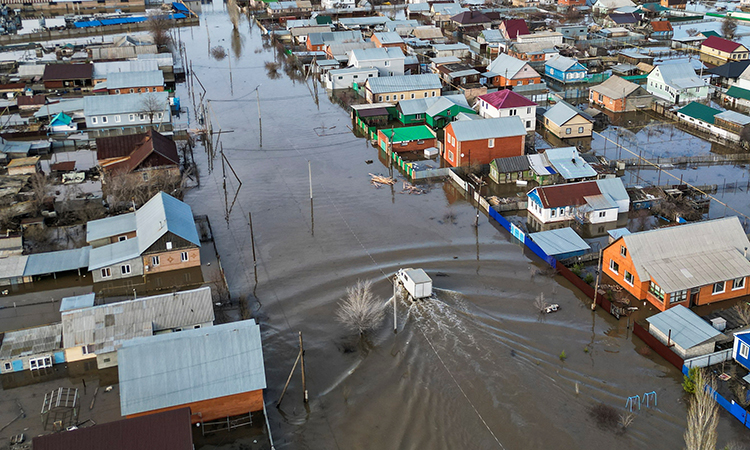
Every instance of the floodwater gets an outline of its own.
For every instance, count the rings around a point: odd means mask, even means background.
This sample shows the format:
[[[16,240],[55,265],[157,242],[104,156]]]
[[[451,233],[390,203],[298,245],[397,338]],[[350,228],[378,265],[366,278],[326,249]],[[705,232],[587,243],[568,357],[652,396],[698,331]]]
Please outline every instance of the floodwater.
[[[194,70],[207,91],[214,130],[222,130],[219,146],[242,183],[241,188],[231,169],[225,167],[227,192],[223,191],[222,163],[197,149],[195,156],[201,170],[201,186],[185,196],[196,213],[211,216],[213,232],[233,297],[249,297],[263,333],[267,381],[266,404],[277,449],[470,449],[681,448],[686,413],[678,370],[653,354],[619,322],[602,310],[591,313],[579,292],[564,281],[539,274],[543,266],[482,215],[474,228],[475,209],[448,185],[434,184],[426,195],[402,194],[402,176],[393,188],[373,188],[368,173],[389,173],[370,144],[352,134],[348,113],[330,102],[320,86],[288,79],[282,70],[269,76],[265,63],[276,60],[273,51],[264,47],[260,32],[243,18],[235,34],[221,2],[203,6],[201,26],[180,31]],[[422,267],[434,278],[438,298],[414,303],[398,302],[398,334],[393,334],[391,306],[380,330],[359,342],[335,320],[336,303],[358,279],[373,279],[375,292],[385,303],[392,289],[387,277],[402,267]],[[601,401],[623,413],[627,397],[653,391],[658,394],[658,408],[643,408],[625,433],[599,426],[588,411]],[[279,410],[275,406],[298,351],[298,331],[303,332],[309,405],[304,405],[298,371]],[[747,430],[723,412],[719,428],[720,444],[747,436]],[[547,301],[560,304],[560,312],[540,318],[531,304],[543,293]],[[209,56],[208,48],[222,45],[230,56],[218,62]],[[184,84],[177,87],[183,105],[194,108]],[[256,86],[262,115],[262,148],[260,142]],[[308,175],[308,161],[312,176],[312,203]],[[196,82],[196,98],[202,90]]]

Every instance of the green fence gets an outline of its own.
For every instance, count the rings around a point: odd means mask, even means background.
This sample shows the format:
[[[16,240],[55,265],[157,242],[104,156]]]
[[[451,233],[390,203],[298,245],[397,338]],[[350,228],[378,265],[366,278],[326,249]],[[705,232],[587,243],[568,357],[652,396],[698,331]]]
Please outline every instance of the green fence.
[[[410,178],[414,178],[414,171],[411,164],[404,161],[396,152],[392,152],[391,155],[392,159],[403,172]]]

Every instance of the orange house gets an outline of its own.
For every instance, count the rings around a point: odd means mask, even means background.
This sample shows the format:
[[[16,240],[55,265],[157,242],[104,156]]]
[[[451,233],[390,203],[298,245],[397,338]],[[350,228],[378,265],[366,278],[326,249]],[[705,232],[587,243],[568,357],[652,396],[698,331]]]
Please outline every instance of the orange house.
[[[491,79],[493,86],[500,87],[505,87],[535,84],[541,84],[541,76],[527,62],[506,54],[500,54],[487,68],[487,77]]]
[[[589,100],[590,104],[595,105],[601,108],[614,112],[621,112],[634,111],[638,109],[648,109],[653,101],[653,96],[642,87],[636,84],[617,76],[612,76],[601,84],[590,88]]]
[[[602,259],[602,271],[638,300],[647,300],[662,311],[679,304],[688,307],[703,305],[750,295],[750,262],[746,256],[750,244],[738,217],[718,219],[624,235],[604,249]]]
[[[517,115],[497,118],[468,120],[460,120],[452,122],[444,129],[444,150],[443,157],[449,165],[456,167],[468,165],[473,163],[488,164],[494,159],[515,156],[525,155],[525,146],[526,130],[522,121]]]
[[[371,36],[371,40],[377,48],[390,47],[399,47],[406,55],[407,51],[406,44],[399,34],[395,32],[376,32]]]
[[[584,6],[586,5],[586,1],[584,0],[558,0],[558,6],[575,7]]]

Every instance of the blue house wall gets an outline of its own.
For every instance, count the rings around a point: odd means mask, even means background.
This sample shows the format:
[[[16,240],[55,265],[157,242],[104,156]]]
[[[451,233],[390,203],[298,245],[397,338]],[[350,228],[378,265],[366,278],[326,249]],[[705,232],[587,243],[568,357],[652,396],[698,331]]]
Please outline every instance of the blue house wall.
[[[750,332],[741,333],[735,334],[735,338],[733,352],[733,358],[741,365],[749,370],[750,370]],[[748,352],[748,356],[743,357],[740,350],[744,347],[742,346],[747,346]]]
[[[582,81],[586,78],[587,70],[581,63],[576,63],[567,70],[563,71],[553,68],[548,65],[545,65],[545,75],[564,83],[569,82]],[[576,74],[581,74],[577,76],[573,76]]]

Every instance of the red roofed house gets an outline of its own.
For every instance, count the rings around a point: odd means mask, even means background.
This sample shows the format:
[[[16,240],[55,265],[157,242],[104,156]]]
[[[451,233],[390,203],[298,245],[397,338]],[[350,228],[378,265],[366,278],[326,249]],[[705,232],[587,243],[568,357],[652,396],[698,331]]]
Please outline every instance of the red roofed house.
[[[148,130],[146,133],[98,138],[96,140],[98,165],[103,169],[105,177],[123,174],[132,174],[145,182],[157,176],[180,177],[179,165],[180,161],[176,145],[172,140],[153,130]]]
[[[716,36],[711,36],[702,43],[700,48],[701,60],[710,64],[720,65],[730,61],[748,60],[750,52],[744,45]]]
[[[464,28],[469,27],[482,27],[486,29],[490,28],[492,24],[492,20],[480,11],[470,10],[472,11],[465,11],[451,17],[451,21],[458,27]]]
[[[479,96],[476,101],[475,107],[478,107],[478,111],[480,115],[486,118],[492,118],[514,116],[521,118],[527,132],[531,132],[535,130],[536,120],[536,112],[537,104],[530,100],[508,89],[505,89]]]
[[[499,31],[504,35],[505,39],[512,40],[516,39],[519,34],[523,35],[530,34],[528,27],[526,23],[523,19],[510,19],[502,22],[499,27]]]
[[[93,64],[89,63],[77,64],[61,64],[51,63],[45,65],[44,73],[42,79],[46,89],[72,88],[78,89],[92,86],[93,68]]]
[[[445,137],[443,157],[449,165],[456,167],[470,165],[474,163],[489,164],[493,159],[524,155],[525,147],[526,131],[519,117],[500,117],[502,118],[457,120],[450,123],[444,130]]]
[[[659,20],[657,21],[651,21],[650,25],[652,31],[650,37],[654,39],[672,39],[674,35],[674,31],[671,23],[667,20]]]
[[[618,177],[605,179],[536,187],[527,194],[528,200],[527,211],[543,224],[564,221],[579,220],[584,223],[597,224],[617,221],[619,214],[628,212],[630,201],[624,186]]]

